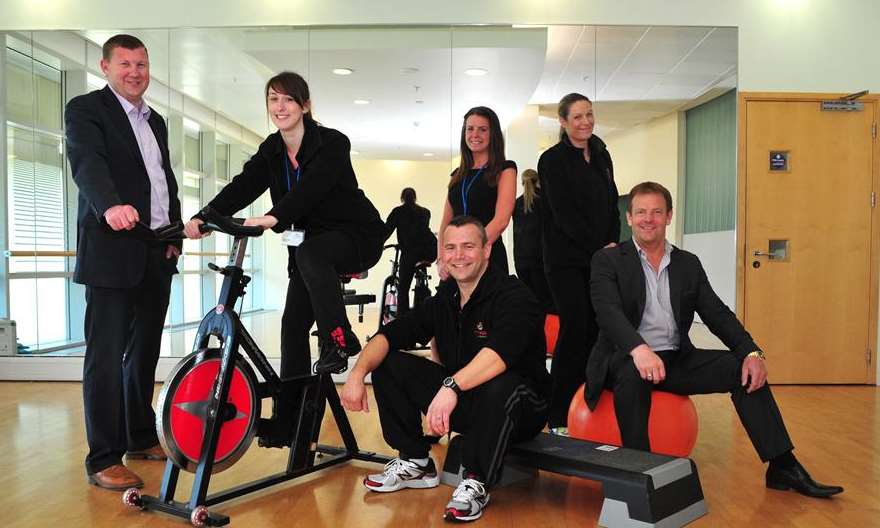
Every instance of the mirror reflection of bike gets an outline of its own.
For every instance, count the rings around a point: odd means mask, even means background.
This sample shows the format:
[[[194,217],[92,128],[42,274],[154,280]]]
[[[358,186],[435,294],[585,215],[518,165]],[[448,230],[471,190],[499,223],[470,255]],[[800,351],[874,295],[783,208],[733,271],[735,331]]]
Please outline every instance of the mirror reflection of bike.
[[[399,295],[403,294],[408,295],[409,292],[400,292],[400,262],[401,250],[399,244],[390,244],[383,247],[383,250],[395,249],[394,257],[391,261],[391,274],[384,280],[381,297],[382,301],[379,319],[379,329],[396,319],[399,314]],[[412,308],[417,307],[431,296],[429,281],[428,269],[432,263],[431,261],[423,261],[416,264],[413,277],[413,299]]]

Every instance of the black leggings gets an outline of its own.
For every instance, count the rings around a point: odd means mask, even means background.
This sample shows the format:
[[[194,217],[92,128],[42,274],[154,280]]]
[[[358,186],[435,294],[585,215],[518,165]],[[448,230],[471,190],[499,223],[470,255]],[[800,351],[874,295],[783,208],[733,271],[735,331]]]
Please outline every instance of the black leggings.
[[[545,312],[555,314],[557,313],[549,288],[545,272],[542,265],[536,266],[526,266],[515,262],[515,266],[517,277],[526,284],[538,300]]]
[[[578,388],[585,382],[587,361],[598,334],[598,328],[590,297],[590,267],[585,267],[557,269],[547,273],[548,284],[559,313],[560,324],[558,337],[551,368],[551,375],[553,382],[553,392],[549,420],[549,427],[563,427],[567,425],[567,415],[571,400]]]
[[[309,374],[311,365],[309,339],[309,330],[316,321],[319,335],[325,338],[334,328],[350,329],[338,277],[339,273],[354,273],[363,271],[375,265],[381,253],[381,242],[377,242],[375,251],[365,258],[359,254],[358,247],[350,236],[340,232],[328,232],[308,238],[295,250],[295,267],[290,277],[281,328],[281,377]]]

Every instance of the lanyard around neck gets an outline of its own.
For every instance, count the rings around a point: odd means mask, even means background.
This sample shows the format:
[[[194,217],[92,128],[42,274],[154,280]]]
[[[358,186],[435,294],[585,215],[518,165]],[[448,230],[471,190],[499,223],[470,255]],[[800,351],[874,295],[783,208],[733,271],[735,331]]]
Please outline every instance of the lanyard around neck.
[[[478,179],[485,168],[485,165],[478,170],[474,176],[469,178],[466,176],[462,178],[461,194],[463,209],[463,214],[468,216],[468,197],[470,189],[474,183]]]
[[[283,159],[283,164],[286,182],[287,184],[287,189],[289,192],[292,188],[291,176],[290,169],[291,163],[288,157],[285,152]],[[301,177],[301,170],[302,168],[300,164],[296,169],[295,173],[296,183],[299,184]]]

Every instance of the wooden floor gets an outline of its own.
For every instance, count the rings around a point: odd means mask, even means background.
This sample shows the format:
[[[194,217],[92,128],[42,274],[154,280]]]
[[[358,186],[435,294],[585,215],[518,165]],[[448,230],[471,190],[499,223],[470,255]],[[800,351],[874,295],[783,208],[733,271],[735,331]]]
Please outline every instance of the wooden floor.
[[[831,500],[810,499],[793,493],[768,490],[763,486],[763,470],[726,395],[694,397],[700,416],[700,437],[692,456],[697,464],[710,514],[691,525],[697,527],[880,527],[880,389],[873,387],[791,387],[774,388],[799,458],[819,481],[843,485],[847,492]],[[0,464],[0,513],[2,526],[29,527],[135,527],[188,526],[180,520],[124,507],[119,493],[105,491],[86,484],[82,461],[86,452],[80,383],[0,383]],[[359,484],[363,473],[375,471],[377,466],[359,462],[344,465],[213,508],[232,517],[232,526],[263,527],[310,527],[333,526],[402,527],[441,526],[441,512],[452,491],[444,485],[432,490],[408,490],[384,495],[369,493]],[[492,503],[477,527],[595,527],[603,498],[600,484],[541,472],[536,480],[492,491]],[[288,451],[260,449],[254,446],[234,467],[214,477],[212,491],[282,469]],[[362,448],[388,453],[379,430],[376,413],[349,415]],[[162,463],[134,461],[130,465],[146,480],[146,493],[154,494],[159,490]],[[326,426],[321,443],[338,443],[335,426]],[[445,445],[434,448],[435,461],[442,465]],[[181,489],[186,489],[192,478],[182,477]]]

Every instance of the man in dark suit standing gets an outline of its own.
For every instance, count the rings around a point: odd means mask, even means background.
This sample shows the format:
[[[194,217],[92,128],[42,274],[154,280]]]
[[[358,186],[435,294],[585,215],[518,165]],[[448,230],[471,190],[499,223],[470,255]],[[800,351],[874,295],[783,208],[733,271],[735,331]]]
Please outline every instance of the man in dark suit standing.
[[[73,177],[79,189],[77,260],[74,281],[86,286],[85,338],[86,348],[83,377],[84,408],[89,451],[85,461],[89,482],[107,489],[120,489],[143,485],[142,480],[122,463],[122,457],[158,460],[165,458],[156,436],[155,415],[151,405],[162,331],[170,295],[171,276],[175,273],[181,244],[165,244],[134,235],[132,229],[154,229],[181,219],[176,181],[170,165],[167,128],[162,118],[145,103],[142,97],[150,82],[148,53],[142,41],[129,35],[115,35],[104,44],[100,66],[108,81],[106,88],[73,98],[65,110],[67,150]]]
[[[808,496],[827,497],[843,492],[842,487],[822,485],[814,481],[792,454],[793,447],[777,405],[768,385],[764,354],[728,307],[715,294],[696,255],[680,250],[666,241],[665,232],[672,219],[672,198],[668,190],[660,184],[645,181],[631,189],[627,220],[632,228],[633,240],[597,252],[592,259],[591,294],[601,332],[587,366],[587,386],[585,397],[590,408],[594,410],[603,388],[612,388],[617,418],[624,447],[649,450],[648,423],[652,390],[656,389],[684,395],[729,392],[740,419],[762,461],[770,463],[765,477],[767,487],[784,490],[793,489]],[[729,351],[695,349],[688,335],[696,311],[711,332],[729,347]]]

